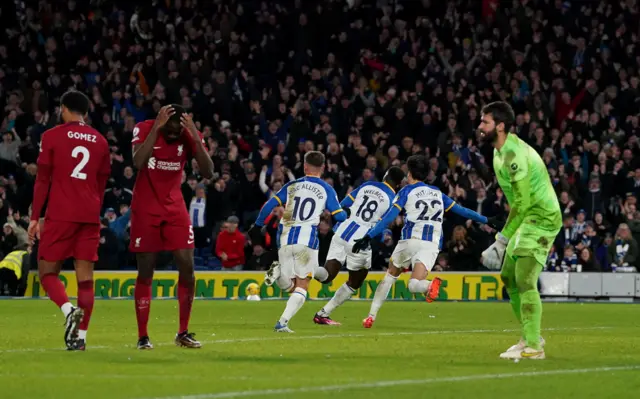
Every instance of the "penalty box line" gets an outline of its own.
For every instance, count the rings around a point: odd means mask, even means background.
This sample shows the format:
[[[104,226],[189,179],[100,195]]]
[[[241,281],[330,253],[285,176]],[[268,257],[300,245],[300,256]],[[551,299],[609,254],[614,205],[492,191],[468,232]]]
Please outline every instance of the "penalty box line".
[[[253,342],[275,341],[314,340],[341,338],[356,338],[373,337],[396,336],[408,336],[454,334],[471,334],[520,332],[520,329],[472,329],[468,330],[439,330],[407,332],[391,332],[357,333],[330,334],[318,335],[301,335],[297,336],[285,335],[279,335],[276,337],[254,337],[231,339],[207,340],[201,341],[202,344],[219,344]],[[62,348],[17,348],[0,350],[0,353],[44,352],[55,351],[66,351]],[[545,328],[541,331],[571,331],[602,330],[614,328],[605,326],[596,326],[594,327],[577,327],[555,328]],[[134,348],[134,345],[124,345],[122,346],[89,346],[88,350],[118,349],[123,348]],[[176,345],[172,342],[161,342],[153,345],[158,346],[171,346]]]

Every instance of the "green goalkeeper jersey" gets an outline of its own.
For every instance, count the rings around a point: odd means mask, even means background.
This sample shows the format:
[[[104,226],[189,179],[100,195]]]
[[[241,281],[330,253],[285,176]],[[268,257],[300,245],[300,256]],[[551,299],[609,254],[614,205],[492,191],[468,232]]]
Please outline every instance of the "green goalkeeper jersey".
[[[494,155],[493,164],[498,182],[505,195],[511,209],[502,234],[508,238],[512,237],[523,222],[543,230],[552,231],[558,231],[562,225],[562,217],[557,197],[550,180],[546,166],[537,152],[515,134],[509,133],[503,146],[500,150],[494,149]]]

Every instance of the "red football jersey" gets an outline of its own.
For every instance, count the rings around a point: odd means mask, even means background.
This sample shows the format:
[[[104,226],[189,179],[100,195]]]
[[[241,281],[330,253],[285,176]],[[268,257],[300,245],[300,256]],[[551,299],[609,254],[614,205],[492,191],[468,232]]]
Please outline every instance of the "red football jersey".
[[[195,154],[197,147],[189,131],[183,130],[181,137],[174,142],[168,143],[164,138],[163,134],[159,133],[150,158],[147,163],[138,173],[134,188],[131,209],[138,213],[170,219],[177,216],[188,217],[188,214],[181,190],[182,172],[187,161]],[[148,120],[139,123],[134,127],[132,145],[144,143],[154,124],[155,120]]]
[[[83,223],[99,223],[105,187],[111,171],[110,150],[106,139],[96,130],[82,122],[71,122],[51,128],[43,134],[40,145],[40,153],[38,159],[38,174],[34,194],[32,220],[37,220],[48,194],[48,204],[45,218],[60,221]]]

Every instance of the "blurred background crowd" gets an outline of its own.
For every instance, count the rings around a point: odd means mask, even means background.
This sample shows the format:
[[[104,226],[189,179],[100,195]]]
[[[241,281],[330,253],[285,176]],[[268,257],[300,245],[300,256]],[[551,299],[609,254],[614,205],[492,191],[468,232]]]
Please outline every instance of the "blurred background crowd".
[[[89,122],[106,136],[111,147],[113,173],[105,195],[98,269],[123,269],[136,264],[128,252],[129,206],[136,174],[131,161],[131,134],[136,123],[154,117],[162,104],[179,103],[193,113],[215,165],[215,178],[202,179],[195,161],[187,167],[182,188],[196,234],[198,268],[264,270],[272,261],[275,229],[281,210],[276,210],[268,222],[270,235],[261,243],[252,243],[244,234],[269,196],[289,181],[301,176],[304,152],[322,150],[327,159],[325,178],[341,198],[364,181],[381,179],[387,166],[401,165],[410,154],[425,154],[430,160],[429,182],[461,204],[488,216],[507,215],[509,207],[492,174],[492,146],[477,141],[476,133],[482,105],[498,100],[510,102],[518,116],[513,130],[543,156],[560,201],[565,223],[547,263],[548,271],[630,271],[640,254],[640,214],[636,206],[640,188],[640,14],[637,0],[593,1],[529,0],[268,0],[173,0],[144,2],[93,0],[10,1],[0,4],[0,121],[0,223],[4,224],[0,251],[4,256],[24,247],[41,134],[57,123],[59,96],[71,87],[87,93],[92,102]],[[489,231],[451,214],[446,218],[443,248],[435,270],[467,271],[482,270],[479,255],[493,239]],[[401,217],[374,243],[374,270],[384,270],[401,229]],[[331,218],[325,217],[319,227],[323,263],[331,238]]]

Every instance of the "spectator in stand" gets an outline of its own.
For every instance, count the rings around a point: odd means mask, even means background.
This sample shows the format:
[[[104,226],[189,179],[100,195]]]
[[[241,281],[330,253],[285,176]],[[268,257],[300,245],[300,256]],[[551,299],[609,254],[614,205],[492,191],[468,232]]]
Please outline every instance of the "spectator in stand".
[[[104,134],[112,149],[112,172],[103,209],[119,210],[135,180],[130,143],[138,120],[154,117],[163,103],[180,103],[193,114],[215,166],[215,179],[204,180],[195,164],[186,165],[185,206],[189,208],[197,183],[207,186],[206,225],[214,238],[228,216],[240,215],[244,227],[251,223],[255,209],[290,180],[301,177],[304,152],[319,149],[328,156],[325,176],[341,198],[363,180],[378,179],[389,165],[402,165],[408,156],[416,152],[430,157],[431,169],[427,181],[455,199],[504,216],[508,205],[492,174],[492,146],[474,141],[481,108],[495,99],[511,102],[517,116],[513,131],[543,155],[564,213],[576,219],[578,209],[585,209],[585,221],[593,221],[601,239],[628,219],[627,193],[640,196],[640,70],[638,1],[569,3],[557,1],[484,2],[482,7],[470,0],[454,2],[391,0],[345,2],[324,0],[316,3],[275,0],[263,3],[232,0],[224,2],[150,2],[135,9],[116,1],[50,2],[42,9],[27,1],[13,16],[2,10],[4,35],[0,40],[0,107],[3,137],[0,143],[0,182],[5,181],[5,194],[1,194],[0,223],[4,223],[9,206],[27,215],[31,199],[41,134],[56,123],[58,97],[71,86],[88,94],[92,102],[88,121]],[[450,241],[455,226],[465,226],[465,219],[446,218],[444,242]],[[492,240],[493,234],[477,229],[468,232],[479,243]],[[395,224],[390,227],[395,238],[403,225]],[[311,34],[309,28],[322,26],[322,35]]]
[[[119,260],[118,255],[121,250],[119,242],[116,234],[110,227],[110,225],[116,222],[111,222],[106,218],[101,218],[100,240],[98,250],[98,260],[95,266],[96,270],[111,270],[119,268]]]
[[[580,251],[578,260],[579,264],[578,269],[579,272],[600,272],[602,271],[600,266],[595,258],[591,249],[587,247],[583,247]]]
[[[640,250],[636,241],[631,235],[631,231],[625,223],[619,225],[614,241],[608,248],[608,263],[611,265],[612,271],[635,271],[636,262],[640,254]]]
[[[216,242],[215,254],[221,259],[223,268],[225,270],[232,270],[237,271],[243,269],[245,262],[245,251],[244,249],[246,241],[245,236],[238,230],[239,220],[236,216],[230,216],[227,220],[225,226],[218,235]]]
[[[453,235],[451,240],[447,242],[446,248],[449,255],[449,262],[454,270],[477,270],[480,257],[480,253],[476,247],[474,241],[467,235],[467,231],[464,226],[456,226],[453,231]]]
[[[577,256],[575,252],[574,246],[570,244],[565,246],[562,258],[559,265],[556,264],[556,271],[569,272],[575,272],[577,269],[578,261]]]
[[[206,197],[206,186],[203,184],[197,184],[195,192],[195,196],[190,200],[189,213],[193,230],[195,243],[195,248],[198,249],[205,248],[211,244],[211,233],[206,223],[207,202]]]

